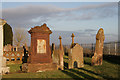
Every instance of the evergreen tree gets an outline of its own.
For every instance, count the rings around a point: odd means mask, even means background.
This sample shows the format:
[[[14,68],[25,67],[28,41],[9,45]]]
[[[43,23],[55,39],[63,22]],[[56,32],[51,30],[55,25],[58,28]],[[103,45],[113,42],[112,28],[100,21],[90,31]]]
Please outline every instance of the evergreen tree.
[[[8,44],[11,44],[12,46],[13,42],[13,34],[12,29],[10,25],[6,23],[3,27],[3,30],[4,34],[3,32],[4,38],[4,46]]]

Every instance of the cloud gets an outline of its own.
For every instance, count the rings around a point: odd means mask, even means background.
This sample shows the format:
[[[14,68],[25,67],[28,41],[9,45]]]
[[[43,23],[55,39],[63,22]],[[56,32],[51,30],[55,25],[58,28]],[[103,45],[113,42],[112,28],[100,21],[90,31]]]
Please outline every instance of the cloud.
[[[58,21],[61,20],[66,20],[64,21],[69,20],[71,21],[76,20],[85,20],[98,19],[107,17],[111,17],[117,14],[117,11],[114,9],[117,7],[117,3],[102,3],[104,4],[90,5],[85,5],[74,8],[62,8],[52,5],[28,5],[12,8],[7,8],[3,9],[2,13],[2,17],[6,20],[11,24],[14,26],[18,26],[19,25],[23,27],[30,26],[34,26],[39,24],[39,25],[43,23],[43,22],[47,22],[54,19],[58,19]]]
[[[50,5],[45,6],[35,5],[36,6],[32,5],[27,5],[25,6],[13,8],[3,9],[2,14],[3,12],[3,18],[9,21],[10,23],[15,24],[15,23],[18,24],[22,25],[26,24],[30,24],[31,26],[31,24],[35,24],[39,22],[39,23],[44,21],[48,19],[48,18],[53,16],[53,14],[54,14],[61,11],[61,9],[54,7]],[[35,19],[39,19],[39,21],[34,21]]]
[[[93,29],[86,29],[83,31],[88,32],[94,32],[98,30]]]

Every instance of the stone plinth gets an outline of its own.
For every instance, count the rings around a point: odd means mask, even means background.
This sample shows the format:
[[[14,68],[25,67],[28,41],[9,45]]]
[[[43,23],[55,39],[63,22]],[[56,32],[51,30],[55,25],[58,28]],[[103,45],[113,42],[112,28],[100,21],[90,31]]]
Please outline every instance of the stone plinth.
[[[57,70],[57,65],[52,63],[41,63],[43,64],[39,63],[37,64],[28,64],[28,72],[37,72],[44,71],[53,70]]]

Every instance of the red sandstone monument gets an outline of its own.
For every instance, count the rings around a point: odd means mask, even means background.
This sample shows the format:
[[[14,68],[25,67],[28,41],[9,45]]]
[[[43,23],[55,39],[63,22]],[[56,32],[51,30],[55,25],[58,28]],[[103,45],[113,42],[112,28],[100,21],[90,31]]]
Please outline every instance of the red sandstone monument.
[[[36,72],[50,70],[57,69],[57,65],[52,63],[52,60],[50,47],[49,42],[50,44],[49,39],[50,38],[49,35],[53,32],[46,26],[48,25],[44,24],[40,26],[34,26],[36,27],[32,28],[28,31],[31,35],[31,45],[29,54],[30,54],[28,59],[28,63],[26,64],[22,64],[26,66],[27,66],[27,72]]]
[[[30,58],[30,63],[50,63],[52,59],[51,58],[51,54],[49,42],[49,36],[52,32],[46,25],[46,24],[41,25],[43,26],[37,26],[33,28],[32,28],[28,31],[31,35],[31,48],[30,48],[31,50],[30,55],[31,53]]]

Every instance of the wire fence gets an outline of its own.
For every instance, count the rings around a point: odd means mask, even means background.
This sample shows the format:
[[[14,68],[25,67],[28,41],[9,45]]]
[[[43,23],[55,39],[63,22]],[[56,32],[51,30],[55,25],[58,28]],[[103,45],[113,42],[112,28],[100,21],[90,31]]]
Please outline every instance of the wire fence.
[[[103,54],[106,55],[120,55],[120,42],[111,42],[107,43],[104,43]],[[97,45],[93,43],[91,44],[81,44],[82,48],[83,46],[83,51],[84,55],[90,55],[90,56],[94,54],[95,49],[95,45]]]

